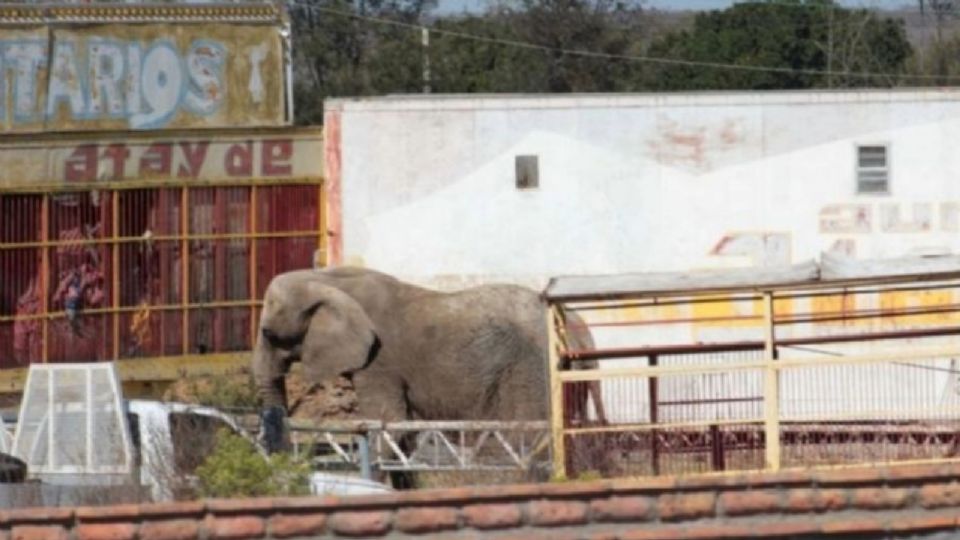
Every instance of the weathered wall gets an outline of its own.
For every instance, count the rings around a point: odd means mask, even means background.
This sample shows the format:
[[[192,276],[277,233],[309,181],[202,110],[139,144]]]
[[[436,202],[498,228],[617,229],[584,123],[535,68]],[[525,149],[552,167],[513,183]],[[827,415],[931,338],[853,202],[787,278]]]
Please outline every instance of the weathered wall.
[[[3,132],[57,131],[287,125],[283,30],[278,24],[224,23],[213,18],[206,24],[181,24],[174,9],[158,14],[152,24],[124,24],[125,20],[103,21],[94,12],[87,15],[84,26],[57,26],[45,25],[4,28],[0,34],[0,118]],[[109,15],[113,18],[127,16],[117,8]]]
[[[873,467],[860,469],[752,475],[541,485],[500,486],[419,491],[367,497],[335,498],[220,500],[174,504],[65,509],[12,510],[0,513],[0,537],[9,540],[183,540],[384,537],[406,538],[587,539],[610,539],[861,538],[955,538],[959,531],[960,490],[956,481],[960,465]]]
[[[937,89],[917,91],[788,92],[672,95],[383,98],[328,101],[327,176],[343,204],[330,210],[335,241],[340,238],[343,263],[360,263],[438,286],[457,286],[470,281],[509,280],[540,287],[549,275],[678,270],[801,262],[833,249],[861,258],[960,252],[960,189],[955,179],[960,171],[960,156],[950,146],[960,135],[960,91]],[[856,144],[888,144],[892,187],[890,195],[856,195]],[[539,155],[540,188],[526,191],[515,189],[514,157],[523,154]]]
[[[197,130],[185,131],[164,131],[159,133],[117,132],[82,136],[38,135],[26,140],[21,137],[0,138],[0,189],[37,192],[49,189],[70,189],[89,186],[122,187],[126,183],[171,183],[195,180],[203,183],[232,185],[276,179],[289,181],[322,178],[322,149],[320,133],[314,130],[294,128],[220,130],[217,134]]]

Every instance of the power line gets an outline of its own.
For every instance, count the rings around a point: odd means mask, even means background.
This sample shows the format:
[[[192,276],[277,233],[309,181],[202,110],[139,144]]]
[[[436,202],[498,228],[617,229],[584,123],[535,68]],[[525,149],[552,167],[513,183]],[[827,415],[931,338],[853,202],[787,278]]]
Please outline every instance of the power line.
[[[301,0],[289,0],[289,4],[303,8],[364,21],[405,28],[421,32],[425,29],[431,33],[475,41],[566,55],[609,60],[617,60],[644,63],[747,72],[862,78],[876,78],[917,80],[960,81],[960,76],[922,75],[860,71],[844,71],[778,67],[774,66],[756,66],[718,62],[680,59],[639,55],[629,55],[583,50],[560,48],[524,41],[484,36],[379,17],[359,14],[347,11],[305,3]]]

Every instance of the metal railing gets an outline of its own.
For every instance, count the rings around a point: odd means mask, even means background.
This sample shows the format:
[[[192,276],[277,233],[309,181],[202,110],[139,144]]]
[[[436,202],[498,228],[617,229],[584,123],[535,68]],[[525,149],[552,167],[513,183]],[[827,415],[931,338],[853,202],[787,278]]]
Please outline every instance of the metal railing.
[[[371,420],[343,420],[319,422],[296,418],[286,420],[294,456],[308,456],[316,470],[360,472],[366,479],[383,472],[508,471],[527,473],[547,472],[550,466],[550,434],[548,421],[409,421],[387,422]],[[253,411],[233,411],[242,426],[251,433],[259,433],[261,418]]]
[[[882,461],[924,461],[954,459],[960,447],[960,308],[960,280],[920,284],[887,282],[838,288],[732,290],[721,293],[653,295],[642,300],[598,298],[579,302],[552,302],[549,309],[553,460],[554,473],[563,475],[594,469],[608,476],[676,474],[700,472],[846,465]],[[608,421],[577,422],[573,419],[570,387],[599,380]],[[578,325],[568,319],[571,312],[581,315],[601,345],[585,351],[572,348],[567,335]],[[598,363],[594,369],[572,368],[585,361]]]

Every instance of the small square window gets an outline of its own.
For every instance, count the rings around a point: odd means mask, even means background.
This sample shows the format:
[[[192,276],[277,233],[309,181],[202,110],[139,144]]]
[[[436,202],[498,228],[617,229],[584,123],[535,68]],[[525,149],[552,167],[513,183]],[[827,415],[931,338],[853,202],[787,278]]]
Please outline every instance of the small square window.
[[[539,184],[538,163],[538,156],[534,155],[517,155],[515,161],[516,180],[516,189],[530,189],[537,188]]]
[[[857,194],[873,194],[889,192],[889,165],[886,146],[878,145],[857,146]]]

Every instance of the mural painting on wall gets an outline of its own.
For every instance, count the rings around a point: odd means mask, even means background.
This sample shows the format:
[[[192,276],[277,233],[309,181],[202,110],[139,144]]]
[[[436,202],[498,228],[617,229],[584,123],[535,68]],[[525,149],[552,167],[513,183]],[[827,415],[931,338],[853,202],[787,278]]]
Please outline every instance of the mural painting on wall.
[[[789,233],[771,232],[739,232],[725,234],[710,251],[711,256],[734,256],[750,258],[753,266],[766,267],[790,264],[791,258],[791,237]]]
[[[908,203],[886,202],[884,203],[843,203],[826,205],[819,211],[818,233],[834,238],[827,251],[853,257],[857,255],[858,236],[874,234],[906,234],[951,233],[960,231],[960,202],[916,202]],[[921,254],[929,254],[931,250],[938,253],[943,253],[943,246],[925,246],[918,243],[911,252],[902,255]]]
[[[93,26],[81,29],[37,29],[6,32],[0,43],[0,114],[6,131],[22,132],[103,129],[148,129],[193,127],[283,125],[285,115],[282,41],[277,27],[212,24],[204,25]]]

